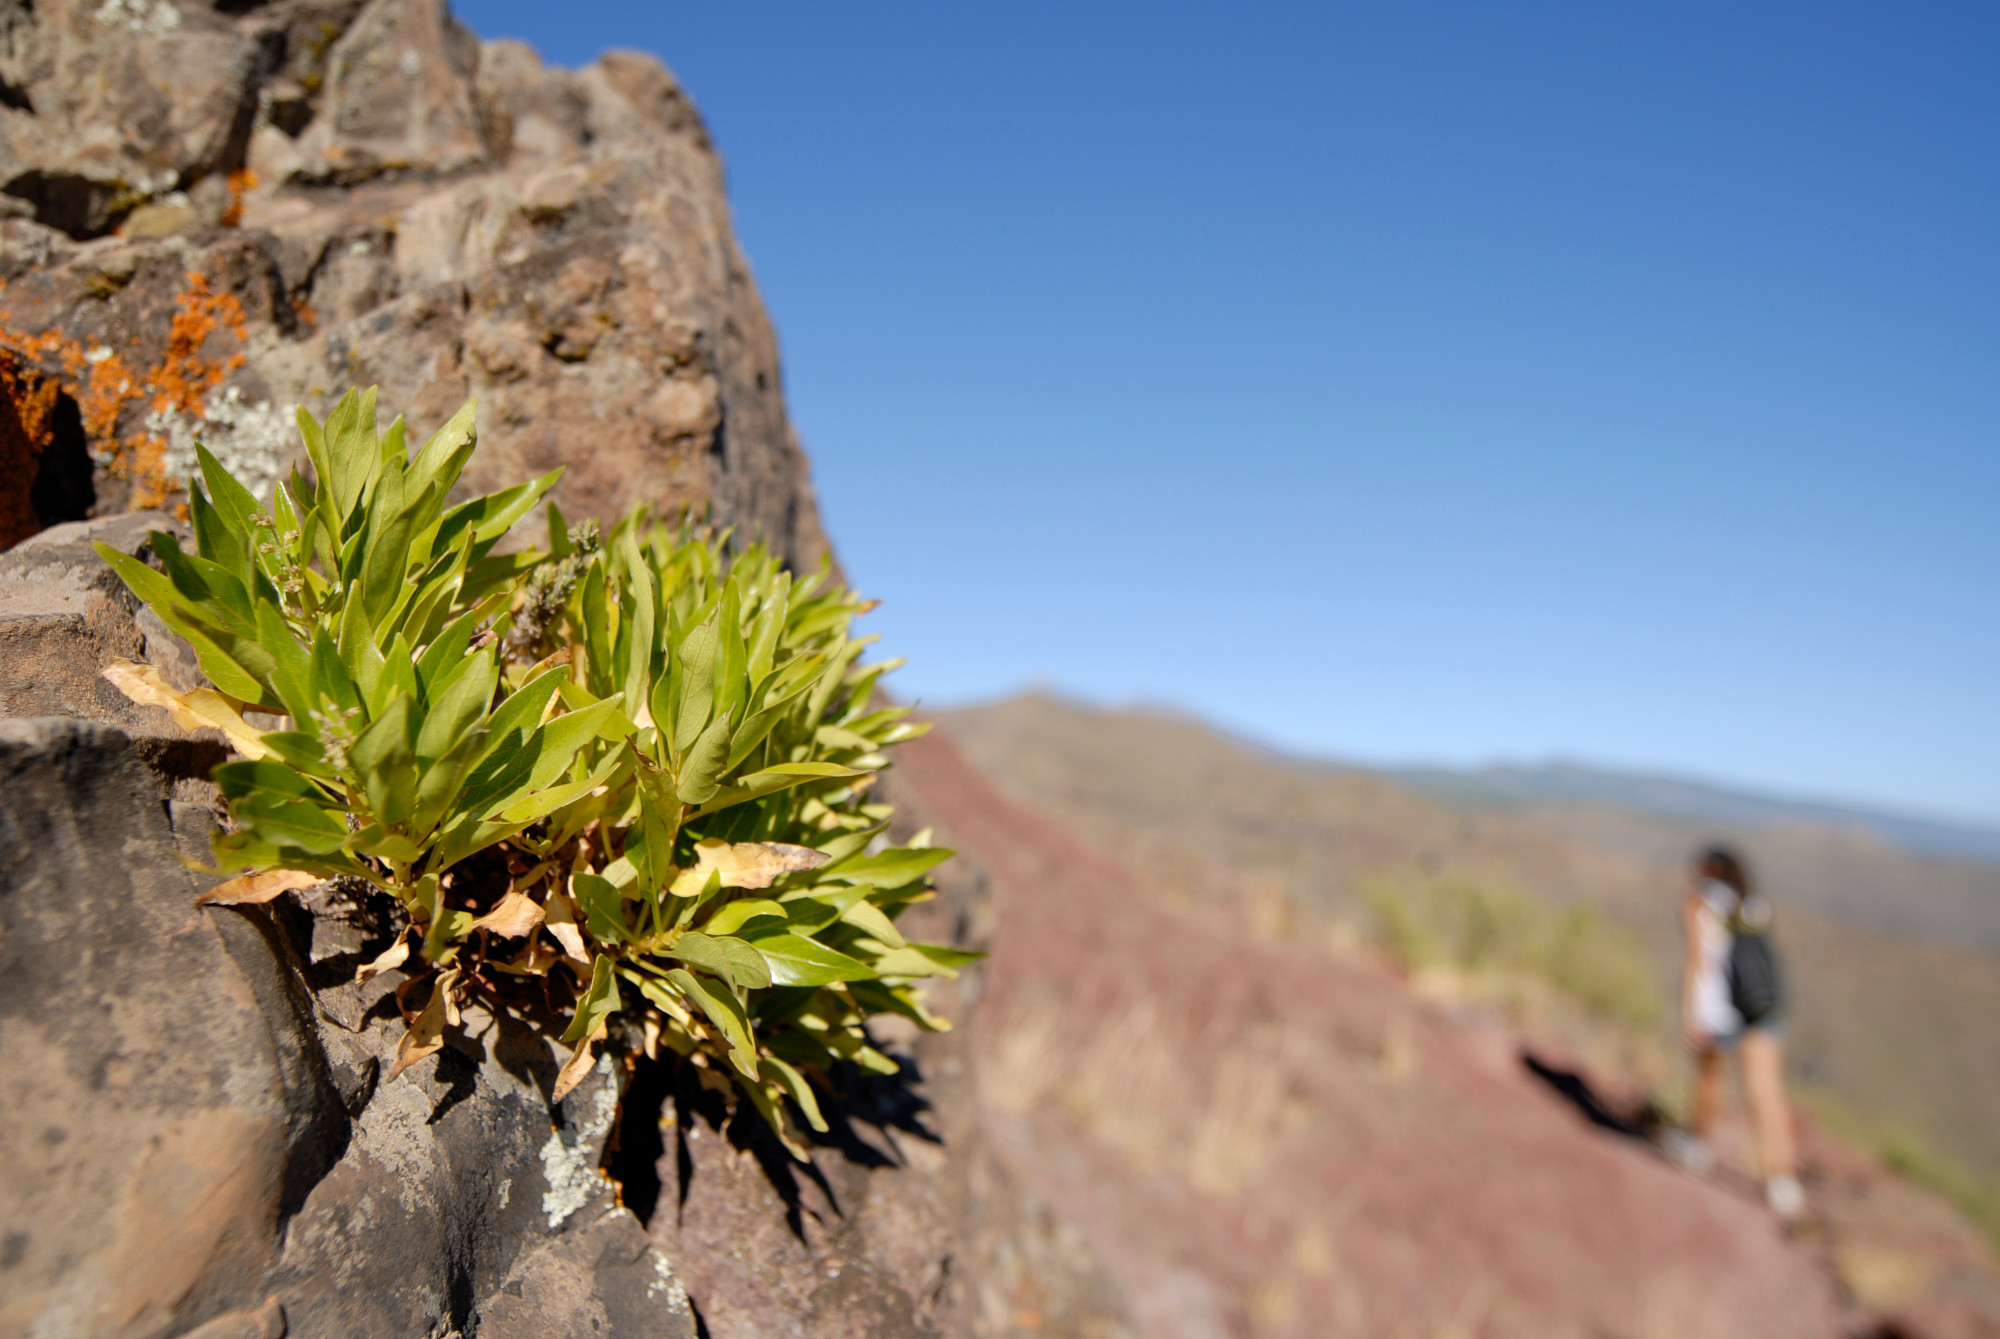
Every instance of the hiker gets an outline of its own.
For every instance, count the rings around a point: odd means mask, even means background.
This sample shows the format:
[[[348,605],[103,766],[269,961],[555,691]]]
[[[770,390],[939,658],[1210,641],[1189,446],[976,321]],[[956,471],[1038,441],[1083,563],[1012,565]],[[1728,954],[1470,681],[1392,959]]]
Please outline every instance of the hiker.
[[[1722,1101],[1724,1057],[1732,1050],[1740,1055],[1742,1082],[1755,1128],[1759,1167],[1770,1207],[1786,1220],[1797,1218],[1805,1205],[1797,1177],[1792,1122],[1784,1084],[1783,990],[1768,930],[1771,918],[1769,903],[1754,893],[1745,863],[1731,850],[1718,846],[1704,851],[1693,864],[1689,890],[1683,906],[1686,941],[1682,1007],[1685,1034],[1696,1055],[1693,1131],[1703,1155]]]

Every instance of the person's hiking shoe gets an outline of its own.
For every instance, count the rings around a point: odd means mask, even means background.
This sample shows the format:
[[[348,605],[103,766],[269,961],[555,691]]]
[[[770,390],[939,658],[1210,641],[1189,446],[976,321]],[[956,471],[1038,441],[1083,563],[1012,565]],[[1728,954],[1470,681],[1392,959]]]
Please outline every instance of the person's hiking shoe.
[[[1693,1175],[1705,1175],[1713,1168],[1715,1160],[1713,1151],[1705,1141],[1687,1130],[1670,1128],[1661,1133],[1659,1146],[1664,1156],[1675,1166]]]
[[[1794,1176],[1784,1175],[1769,1179],[1765,1186],[1767,1203],[1780,1218],[1788,1222],[1795,1220],[1803,1213],[1805,1205],[1802,1187]]]

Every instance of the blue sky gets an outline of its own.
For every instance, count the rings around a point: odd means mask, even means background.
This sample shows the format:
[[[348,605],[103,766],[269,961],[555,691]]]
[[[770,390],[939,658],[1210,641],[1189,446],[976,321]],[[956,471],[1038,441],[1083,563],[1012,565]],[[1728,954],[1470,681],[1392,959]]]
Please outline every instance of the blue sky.
[[[462,0],[457,10],[482,36],[521,36],[564,65],[622,46],[661,54],[701,106],[728,166],[738,229],[782,338],[788,394],[836,544],[891,651],[910,656],[902,690],[947,705],[1044,683],[1093,700],[1173,703],[1290,749],[1383,761],[1574,758],[2000,823],[2000,12],[1992,5],[1394,5],[531,3]]]

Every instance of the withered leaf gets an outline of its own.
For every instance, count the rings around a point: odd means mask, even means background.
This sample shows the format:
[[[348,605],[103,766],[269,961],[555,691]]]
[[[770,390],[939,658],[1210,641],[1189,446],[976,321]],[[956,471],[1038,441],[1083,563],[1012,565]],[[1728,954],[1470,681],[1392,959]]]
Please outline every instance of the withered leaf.
[[[564,893],[552,892],[543,908],[545,926],[562,946],[567,956],[581,964],[588,965],[590,961],[571,903]]]
[[[436,979],[429,1002],[400,1042],[396,1059],[388,1078],[392,1080],[418,1061],[442,1049],[444,1028],[459,1016],[456,1005],[450,998],[460,969],[453,967],[441,972]]]
[[[212,688],[198,688],[184,694],[168,684],[155,666],[119,658],[106,665],[100,673],[134,703],[164,707],[175,723],[189,730],[212,728],[221,730],[240,754],[254,761],[270,752],[262,743],[261,733],[248,726],[230,702]]]
[[[502,938],[519,938],[530,933],[544,918],[544,908],[520,891],[510,890],[492,910],[473,922],[473,928],[484,929]]]
[[[323,881],[322,876],[290,869],[273,869],[250,873],[225,881],[197,899],[197,904],[234,905],[265,904],[287,891],[304,888]]]
[[[719,874],[721,888],[768,888],[775,879],[783,874],[816,868],[832,859],[828,854],[806,847],[781,843],[744,842],[734,844],[710,837],[695,844],[696,864],[676,876],[671,891],[677,896],[691,896],[699,892],[712,875]]]
[[[357,981],[366,981],[382,973],[401,966],[409,958],[410,946],[408,938],[399,938],[396,942],[374,960],[360,968],[356,976]]]
[[[590,1071],[594,1062],[592,1051],[593,1043],[605,1037],[607,1029],[601,1022],[595,1031],[578,1042],[575,1051],[559,1072],[551,1096],[551,1101],[559,1102],[582,1081]]]

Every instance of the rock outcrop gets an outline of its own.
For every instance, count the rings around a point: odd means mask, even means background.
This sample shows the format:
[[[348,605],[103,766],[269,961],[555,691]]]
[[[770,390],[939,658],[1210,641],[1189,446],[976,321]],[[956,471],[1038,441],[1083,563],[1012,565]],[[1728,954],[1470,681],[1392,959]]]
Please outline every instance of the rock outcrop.
[[[72,718],[0,721],[0,837],[11,857],[0,869],[0,1068],[0,1333],[11,1335],[435,1335],[472,1329],[483,1316],[487,1335],[693,1336],[687,1294],[596,1170],[619,1095],[610,1062],[552,1112],[544,1097],[556,1072],[547,1048],[507,1019],[469,1019],[471,1039],[392,1085],[378,1083],[400,1034],[387,986],[314,991],[352,973],[362,935],[338,942],[351,919],[287,907],[199,910],[200,881],[181,861],[203,856],[213,819],[203,806],[168,802],[126,731]]]
[[[965,1034],[881,1039],[907,1066],[896,1079],[847,1077],[811,1166],[791,1163],[754,1115],[732,1114],[689,1071],[607,1062],[559,1105],[547,1101],[561,1055],[519,1021],[469,1013],[441,1051],[385,1082],[401,1027],[397,971],[356,982],[389,929],[366,893],[322,883],[259,908],[197,907],[223,739],[127,701],[98,677],[110,658],[147,661],[183,689],[200,682],[193,655],[103,567],[92,540],[138,555],[150,529],[173,528],[197,439],[266,491],[294,464],[293,406],[322,414],[348,385],[372,385],[423,434],[475,395],[484,444],[460,487],[484,492],[561,465],[555,497],[572,519],[699,507],[806,567],[828,551],[783,402],[774,336],[731,230],[719,163],[694,107],[655,59],[615,53],[580,71],[550,70],[518,43],[481,44],[433,0],[0,0],[0,550],[0,1162],[0,1337],[689,1336],[1124,1334],[1116,1300],[1081,1250],[994,1160],[980,1136]],[[987,933],[981,879],[965,869],[930,908],[926,936],[965,942]],[[977,993],[972,971],[942,1005],[967,1022]]]
[[[111,656],[148,660],[185,685],[199,675],[188,649],[133,601],[89,547],[94,539],[131,551],[168,516],[148,512],[57,526],[0,556],[0,926],[0,1213],[0,1336],[535,1336],[755,1339],[1129,1334],[1119,1300],[1084,1246],[1031,1198],[983,1139],[968,1035],[880,1033],[906,1069],[894,1079],[842,1074],[812,1164],[795,1164],[752,1111],[731,1112],[689,1069],[609,1061],[559,1105],[547,1101],[562,1055],[522,1021],[470,1011],[441,1052],[385,1083],[402,1030],[396,971],[357,983],[357,970],[391,942],[380,907],[326,883],[260,907],[197,907],[214,816],[206,776],[225,744],[100,690],[95,671]],[[912,931],[929,940],[983,943],[994,926],[984,876],[968,861],[945,868],[942,897],[913,911]],[[962,1025],[973,1021],[980,977],[970,970],[933,999]],[[925,802],[890,775],[903,825],[929,825]]]
[[[267,490],[293,462],[292,406],[323,412],[349,385],[380,384],[383,400],[426,433],[474,395],[487,445],[460,486],[477,492],[563,465],[555,498],[572,518],[698,506],[807,565],[827,551],[801,455],[785,413],[774,334],[732,232],[720,164],[694,106],[652,57],[616,52],[579,71],[548,69],[520,43],[479,43],[438,0],[7,0],[0,4],[0,521],[0,547],[49,524],[174,502],[197,439]]]

